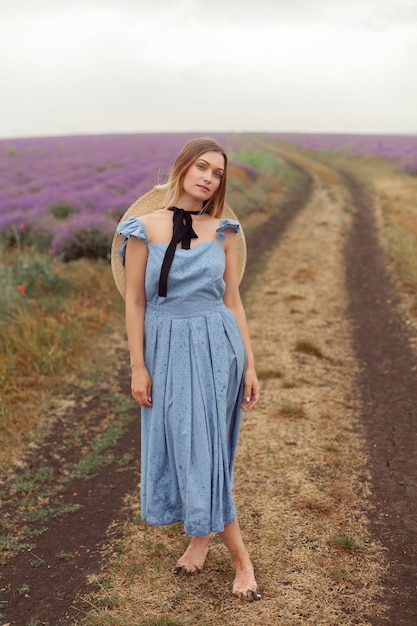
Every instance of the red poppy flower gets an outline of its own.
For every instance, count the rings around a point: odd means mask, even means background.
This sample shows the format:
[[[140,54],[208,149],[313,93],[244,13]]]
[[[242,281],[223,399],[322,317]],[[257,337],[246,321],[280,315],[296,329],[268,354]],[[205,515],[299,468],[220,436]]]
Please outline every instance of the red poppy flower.
[[[24,294],[25,290],[25,286],[23,285],[18,285],[17,287],[18,291],[22,294]]]
[[[20,231],[21,230],[24,230],[26,228],[26,224],[24,223],[19,223],[18,227]]]

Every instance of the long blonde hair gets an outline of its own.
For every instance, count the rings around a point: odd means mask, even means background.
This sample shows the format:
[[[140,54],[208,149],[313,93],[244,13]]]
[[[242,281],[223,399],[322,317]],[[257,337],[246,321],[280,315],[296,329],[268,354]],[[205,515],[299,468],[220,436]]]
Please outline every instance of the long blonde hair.
[[[223,147],[210,137],[204,137],[191,140],[185,144],[178,154],[176,158],[167,183],[162,187],[166,188],[165,203],[165,207],[175,206],[183,191],[183,181],[189,167],[204,153],[211,151],[220,153],[224,158],[225,163],[224,170],[219,186],[211,198],[204,202],[204,212],[212,216],[217,218],[222,215],[226,189],[227,165],[227,156]]]

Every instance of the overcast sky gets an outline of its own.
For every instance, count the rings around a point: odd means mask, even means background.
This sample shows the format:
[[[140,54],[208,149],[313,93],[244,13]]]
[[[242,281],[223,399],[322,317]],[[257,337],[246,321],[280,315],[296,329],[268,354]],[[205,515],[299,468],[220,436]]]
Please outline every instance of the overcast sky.
[[[402,133],[417,133],[417,0],[0,0],[0,138],[9,137],[96,133],[190,131],[202,132],[229,131]]]

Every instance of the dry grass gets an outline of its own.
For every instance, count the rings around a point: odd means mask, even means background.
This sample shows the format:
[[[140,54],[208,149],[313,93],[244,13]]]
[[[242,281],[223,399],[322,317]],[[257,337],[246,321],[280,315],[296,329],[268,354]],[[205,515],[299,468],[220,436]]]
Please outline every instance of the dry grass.
[[[386,163],[373,159],[363,160],[355,159],[354,163],[356,167],[360,166],[361,170],[372,187],[377,219],[379,227],[379,237],[388,262],[398,291],[401,295],[404,314],[417,331],[417,177],[399,173],[395,170],[395,164]]]
[[[403,219],[389,225],[384,233],[392,262],[393,261],[396,271],[404,290],[410,295],[414,296],[415,306],[413,306],[412,313],[417,317],[417,234],[414,234],[408,223],[411,219],[411,216],[407,216],[407,220]],[[414,220],[417,221],[417,211]]]
[[[118,315],[122,320],[122,308],[120,304],[120,297],[115,289],[109,266],[84,260],[80,260],[65,267],[61,270],[74,281],[75,287],[72,297],[58,299],[56,307],[48,312],[37,302],[17,310],[7,324],[7,334],[0,357],[0,378],[2,382],[0,466],[14,464],[31,441],[42,438],[53,413],[60,412],[54,398],[67,389],[73,379],[78,386],[83,374],[89,370],[91,360],[95,358],[102,348],[100,340],[104,328],[108,326],[108,336],[111,332],[110,323]]]
[[[244,416],[235,472],[236,482],[235,496],[244,535],[253,558],[264,597],[261,603],[241,604],[230,596],[232,569],[224,547],[214,537],[204,572],[199,577],[175,578],[169,571],[187,543],[179,525],[152,529],[137,518],[125,527],[125,534],[107,568],[98,579],[101,590],[91,601],[91,610],[83,623],[87,625],[154,626],[165,624],[214,626],[233,625],[294,626],[369,625],[368,617],[380,614],[383,609],[377,601],[382,565],[381,549],[370,540],[365,510],[369,506],[362,441],[356,418],[358,410],[353,394],[354,361],[349,342],[349,329],[344,317],[346,302],[344,290],[342,251],[350,217],[344,210],[346,199],[342,189],[332,179],[332,200],[323,182],[323,176],[317,176],[315,194],[309,206],[297,218],[270,259],[263,274],[263,287],[247,294],[246,307],[259,369],[262,374],[262,399],[258,408]],[[304,336],[317,337],[329,358],[320,360],[293,350],[301,328]],[[314,274],[314,279],[297,282],[297,312],[293,313],[294,271],[308,267]],[[293,419],[281,411],[286,406],[301,412]],[[138,515],[137,501],[129,503]],[[277,371],[284,376],[268,375]]]
[[[285,196],[285,190],[283,186],[283,181],[284,175],[290,176],[292,172],[288,166],[284,166],[280,175],[271,176],[270,174],[260,172],[256,181],[252,180],[246,175],[237,175],[238,168],[232,168],[228,175],[228,182],[227,201],[234,209],[245,229],[245,233],[249,235],[251,231],[262,226],[268,219],[270,210],[281,202]]]
[[[377,183],[382,191],[381,201],[382,207],[382,217],[384,221],[384,226],[380,231],[383,244],[389,258],[393,264],[396,275],[399,280],[401,290],[414,297],[415,309],[413,313],[417,314],[417,182],[416,178],[396,175],[383,182],[377,178]],[[401,183],[400,192],[395,183]]]

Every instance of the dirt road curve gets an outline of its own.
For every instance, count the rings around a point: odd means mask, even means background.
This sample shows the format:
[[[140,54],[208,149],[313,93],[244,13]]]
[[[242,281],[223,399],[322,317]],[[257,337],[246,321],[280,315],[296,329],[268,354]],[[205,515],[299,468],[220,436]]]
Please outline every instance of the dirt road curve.
[[[385,594],[384,600],[390,607],[389,621],[375,622],[395,626],[415,626],[417,622],[417,357],[410,344],[410,326],[400,313],[394,287],[387,273],[378,243],[371,199],[353,177],[346,174],[344,180],[351,193],[355,211],[352,230],[346,253],[347,273],[346,277],[349,296],[349,313],[352,323],[354,347],[361,367],[358,384],[362,398],[362,421],[366,428],[368,448],[371,464],[375,508],[371,515],[375,535],[387,549],[387,558],[390,564],[384,584]]]

